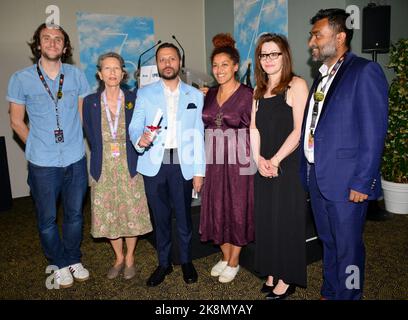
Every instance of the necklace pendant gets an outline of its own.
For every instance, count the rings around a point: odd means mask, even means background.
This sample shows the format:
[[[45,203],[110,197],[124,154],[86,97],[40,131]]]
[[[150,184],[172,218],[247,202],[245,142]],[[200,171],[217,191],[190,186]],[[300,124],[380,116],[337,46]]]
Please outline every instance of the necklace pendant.
[[[217,115],[214,122],[215,122],[215,123],[217,127],[217,128],[221,128],[222,124],[222,119],[223,115],[220,111],[218,114],[217,112]]]

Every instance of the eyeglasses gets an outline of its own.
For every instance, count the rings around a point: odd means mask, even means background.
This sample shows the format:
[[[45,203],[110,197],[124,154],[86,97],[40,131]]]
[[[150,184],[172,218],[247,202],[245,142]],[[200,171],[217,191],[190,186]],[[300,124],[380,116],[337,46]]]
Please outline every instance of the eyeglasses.
[[[271,52],[269,53],[263,54],[259,54],[259,59],[263,61],[266,61],[268,57],[271,60],[276,60],[281,54],[282,56],[282,52]]]

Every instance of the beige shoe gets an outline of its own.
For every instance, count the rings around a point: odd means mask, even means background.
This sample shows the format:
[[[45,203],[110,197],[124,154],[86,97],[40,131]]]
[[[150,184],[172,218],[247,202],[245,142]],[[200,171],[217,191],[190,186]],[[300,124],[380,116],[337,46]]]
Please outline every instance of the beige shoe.
[[[220,275],[225,268],[227,267],[228,261],[224,261],[220,260],[217,264],[215,264],[213,268],[211,270],[211,276],[216,277],[220,276]]]
[[[239,270],[240,266],[239,265],[236,267],[232,267],[228,266],[224,269],[220,275],[219,280],[219,282],[223,283],[227,283],[233,281],[236,276]]]
[[[113,279],[117,277],[121,272],[123,269],[125,265],[124,261],[123,263],[120,264],[116,266],[112,266],[109,270],[107,274],[107,278],[109,279]]]
[[[136,269],[134,263],[133,265],[129,267],[125,266],[123,273],[124,279],[128,280],[133,278],[136,274]]]

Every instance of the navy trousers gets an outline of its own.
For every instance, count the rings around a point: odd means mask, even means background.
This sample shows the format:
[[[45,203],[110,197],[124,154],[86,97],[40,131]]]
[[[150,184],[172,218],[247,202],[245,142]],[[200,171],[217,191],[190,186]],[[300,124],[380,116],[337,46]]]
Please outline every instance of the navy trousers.
[[[156,248],[160,266],[167,267],[172,263],[171,254],[172,242],[172,207],[174,207],[178,236],[180,260],[180,264],[191,262],[192,258],[191,253],[192,227],[191,209],[192,193],[192,180],[187,180],[183,177],[176,153],[174,153],[174,158],[163,162],[157,175],[153,177],[144,176],[145,191],[149,205],[152,211],[156,238]],[[165,158],[169,152],[165,151]]]
[[[314,217],[318,234],[323,244],[323,283],[321,291],[321,295],[327,299],[340,300],[358,300],[362,298],[362,292],[364,281],[365,257],[365,249],[363,241],[363,234],[368,202],[356,203],[349,201],[338,202],[330,201],[324,198],[320,191],[316,181],[315,166],[310,164],[309,179],[309,189]]]

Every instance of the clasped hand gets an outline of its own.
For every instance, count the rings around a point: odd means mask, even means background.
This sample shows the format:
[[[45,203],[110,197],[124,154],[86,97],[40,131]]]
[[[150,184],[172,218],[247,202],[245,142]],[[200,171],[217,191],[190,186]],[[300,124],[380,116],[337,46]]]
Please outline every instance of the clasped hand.
[[[265,177],[270,178],[278,177],[279,174],[278,173],[279,166],[273,163],[272,159],[267,160],[261,156],[259,156],[258,165],[258,170],[261,175]]]

